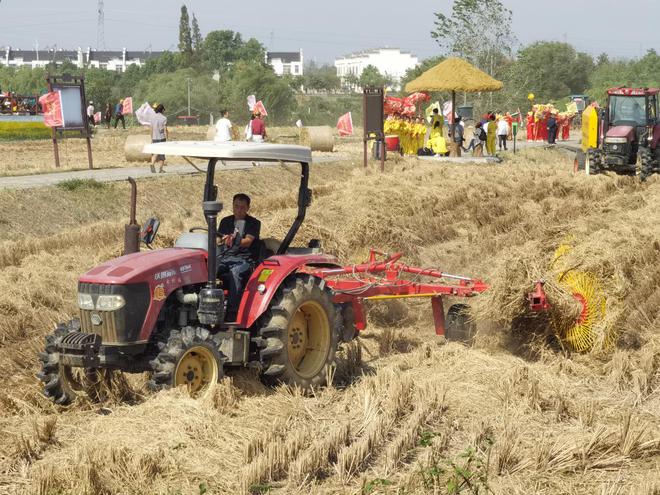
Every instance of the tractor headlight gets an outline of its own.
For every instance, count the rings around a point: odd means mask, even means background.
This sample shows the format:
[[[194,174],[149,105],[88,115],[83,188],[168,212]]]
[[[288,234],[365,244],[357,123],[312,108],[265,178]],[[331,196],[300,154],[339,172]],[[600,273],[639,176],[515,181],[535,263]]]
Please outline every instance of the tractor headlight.
[[[100,295],[97,300],[96,306],[96,310],[103,311],[114,311],[124,307],[125,303],[125,298],[121,295]]]
[[[79,293],[78,296],[78,305],[81,310],[93,310],[95,309],[93,300],[91,294]]]

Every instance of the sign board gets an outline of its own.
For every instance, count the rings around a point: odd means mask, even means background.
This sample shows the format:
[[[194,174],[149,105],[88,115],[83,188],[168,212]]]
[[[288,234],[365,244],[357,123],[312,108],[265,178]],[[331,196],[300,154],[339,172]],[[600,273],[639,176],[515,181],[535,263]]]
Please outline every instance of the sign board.
[[[384,117],[384,93],[382,87],[368,87],[364,89],[364,132],[366,136],[374,133],[379,137],[383,135]]]
[[[62,128],[68,130],[85,129],[85,108],[83,102],[84,97],[81,86],[60,86],[55,83],[52,87],[53,91],[59,91],[61,95],[61,99],[63,123]]]

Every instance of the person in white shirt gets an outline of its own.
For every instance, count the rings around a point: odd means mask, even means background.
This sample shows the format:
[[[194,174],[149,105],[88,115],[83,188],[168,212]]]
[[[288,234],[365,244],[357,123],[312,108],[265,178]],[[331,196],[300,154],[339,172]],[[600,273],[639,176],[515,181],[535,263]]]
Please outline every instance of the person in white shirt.
[[[89,101],[89,104],[86,111],[87,113],[88,119],[91,126],[95,126],[94,116],[95,110],[95,108],[92,101]]]
[[[214,140],[216,142],[227,142],[232,140],[231,135],[231,131],[232,125],[228,117],[229,113],[226,109],[221,112],[222,117],[218,121],[215,126],[216,130],[216,134]]]
[[[504,118],[500,118],[500,119],[497,123],[497,129],[496,131],[498,139],[498,143],[499,151],[502,151],[502,149],[507,150],[507,137],[509,132],[509,128],[508,124]]]

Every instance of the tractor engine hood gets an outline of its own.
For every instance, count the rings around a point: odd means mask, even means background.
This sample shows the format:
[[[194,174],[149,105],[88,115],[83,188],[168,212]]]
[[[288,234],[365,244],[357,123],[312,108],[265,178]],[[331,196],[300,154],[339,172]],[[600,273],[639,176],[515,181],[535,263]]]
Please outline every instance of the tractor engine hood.
[[[610,127],[606,134],[606,138],[625,138],[629,143],[635,139],[635,128],[631,126],[622,125],[620,126]]]
[[[204,282],[207,278],[206,269],[206,252],[198,249],[170,248],[129,254],[106,262],[90,270],[79,278],[79,282],[83,283],[104,284],[121,284],[148,283],[151,288],[161,284],[165,286],[178,287],[185,285]]]

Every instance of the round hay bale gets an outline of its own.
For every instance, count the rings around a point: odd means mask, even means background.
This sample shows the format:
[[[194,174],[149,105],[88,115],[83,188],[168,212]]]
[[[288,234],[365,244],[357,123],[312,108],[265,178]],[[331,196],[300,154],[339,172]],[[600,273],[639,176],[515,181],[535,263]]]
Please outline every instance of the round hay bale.
[[[139,162],[150,161],[152,155],[143,153],[142,150],[145,145],[151,143],[151,136],[147,135],[129,135],[126,140],[124,149],[126,162]]]
[[[301,145],[310,147],[312,151],[319,151],[330,152],[334,150],[334,137],[332,128],[328,126],[312,126],[310,127],[303,127],[300,131],[300,143]]]

